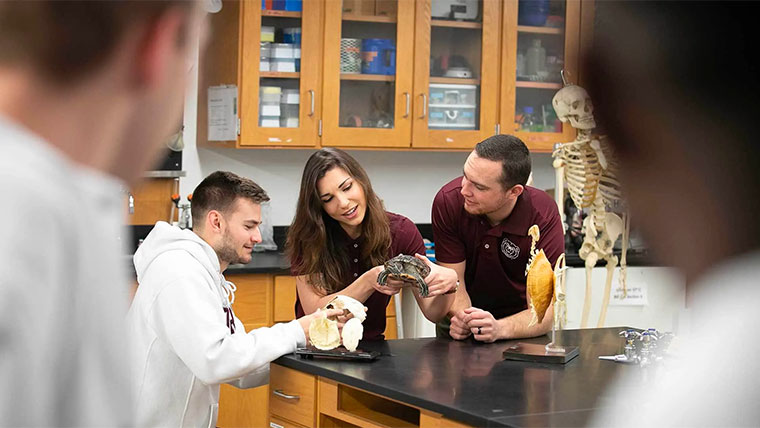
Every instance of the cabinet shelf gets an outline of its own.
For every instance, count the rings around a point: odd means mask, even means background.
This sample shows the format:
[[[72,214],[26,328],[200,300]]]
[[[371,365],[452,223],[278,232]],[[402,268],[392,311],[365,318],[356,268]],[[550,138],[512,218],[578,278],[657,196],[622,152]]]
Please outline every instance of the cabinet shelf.
[[[396,18],[391,16],[369,15],[364,15],[344,14],[341,18],[345,21],[367,22],[382,23],[396,23]]]
[[[395,81],[395,75],[388,75],[366,74],[351,74],[341,73],[341,80],[362,81],[369,81],[390,82]]]
[[[438,84],[463,84],[476,85],[480,85],[480,79],[453,78],[449,77],[429,77],[429,83]]]
[[[522,81],[518,81],[515,83],[515,87],[520,88],[543,89],[560,89],[563,87],[562,83],[542,82]]]
[[[302,18],[302,12],[298,11],[271,10],[262,10],[261,13],[262,16],[274,17],[293,18]]]
[[[517,26],[518,33],[546,34],[551,35],[560,35],[564,34],[564,28],[545,27],[529,26]]]
[[[431,19],[431,26],[436,27],[464,28],[473,29],[482,29],[482,22],[460,21],[453,21],[447,20]]]
[[[267,71],[263,71],[259,73],[261,78],[275,78],[296,79],[300,79],[300,72],[279,72]]]

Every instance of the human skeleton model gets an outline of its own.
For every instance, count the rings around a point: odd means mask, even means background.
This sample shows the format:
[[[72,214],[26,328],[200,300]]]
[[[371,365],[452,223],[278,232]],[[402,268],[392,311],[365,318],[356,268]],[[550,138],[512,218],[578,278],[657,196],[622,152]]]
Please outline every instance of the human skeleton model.
[[[565,183],[572,200],[578,209],[589,209],[589,214],[583,221],[584,240],[578,255],[585,261],[586,275],[586,289],[581,324],[581,328],[585,328],[588,322],[591,300],[591,286],[592,270],[600,259],[606,260],[607,274],[601,311],[597,327],[603,327],[609,302],[613,273],[619,258],[613,254],[613,245],[623,233],[623,243],[620,278],[620,282],[625,296],[625,263],[629,229],[627,217],[625,223],[616,213],[606,211],[620,206],[622,202],[619,183],[616,178],[616,162],[607,144],[604,136],[593,136],[592,131],[596,126],[593,114],[593,107],[587,92],[580,86],[569,84],[555,94],[552,103],[559,119],[563,122],[569,122],[577,131],[577,137],[573,142],[557,144],[553,153],[556,178],[555,198],[564,222],[563,202]]]

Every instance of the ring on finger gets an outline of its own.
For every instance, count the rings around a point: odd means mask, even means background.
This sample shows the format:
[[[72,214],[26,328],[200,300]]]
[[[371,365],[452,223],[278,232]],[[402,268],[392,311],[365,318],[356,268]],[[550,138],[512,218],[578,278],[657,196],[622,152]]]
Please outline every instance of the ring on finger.
[[[477,334],[480,335],[482,334],[481,329],[481,327],[478,327]]]

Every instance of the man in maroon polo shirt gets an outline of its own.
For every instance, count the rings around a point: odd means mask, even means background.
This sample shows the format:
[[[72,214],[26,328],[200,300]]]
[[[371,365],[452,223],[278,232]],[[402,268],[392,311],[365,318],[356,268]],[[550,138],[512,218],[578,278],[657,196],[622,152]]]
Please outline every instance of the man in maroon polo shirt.
[[[455,301],[449,312],[449,317],[437,325],[437,335],[461,340],[473,335],[476,340],[487,342],[503,339],[532,337],[544,334],[552,328],[553,308],[549,309],[541,323],[528,328],[531,315],[527,308],[525,271],[529,256],[531,240],[527,232],[532,225],[538,225],[541,237],[536,247],[544,250],[552,266],[564,251],[564,237],[562,223],[556,203],[549,195],[538,189],[526,185],[531,169],[530,152],[522,141],[511,135],[496,135],[478,143],[465,162],[462,176],[443,186],[434,199],[432,210],[432,220],[436,259],[440,265],[454,269],[458,275],[460,282]]]

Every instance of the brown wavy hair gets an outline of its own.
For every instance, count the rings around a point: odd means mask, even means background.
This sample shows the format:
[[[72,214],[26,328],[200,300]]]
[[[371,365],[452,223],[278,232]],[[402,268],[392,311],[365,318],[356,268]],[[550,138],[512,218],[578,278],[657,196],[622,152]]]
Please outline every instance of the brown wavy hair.
[[[323,208],[323,203],[318,193],[317,183],[326,173],[334,168],[342,168],[363,188],[367,206],[361,229],[364,240],[361,256],[363,266],[377,266],[387,260],[391,239],[389,221],[382,202],[376,194],[365,171],[357,161],[346,152],[335,148],[324,148],[311,155],[304,167],[295,217],[288,231],[286,252],[295,271],[307,276],[311,284],[319,291],[329,294],[339,291],[347,286],[343,281],[350,269],[349,257],[346,249],[338,239],[339,233],[343,233],[339,222],[329,216]]]

